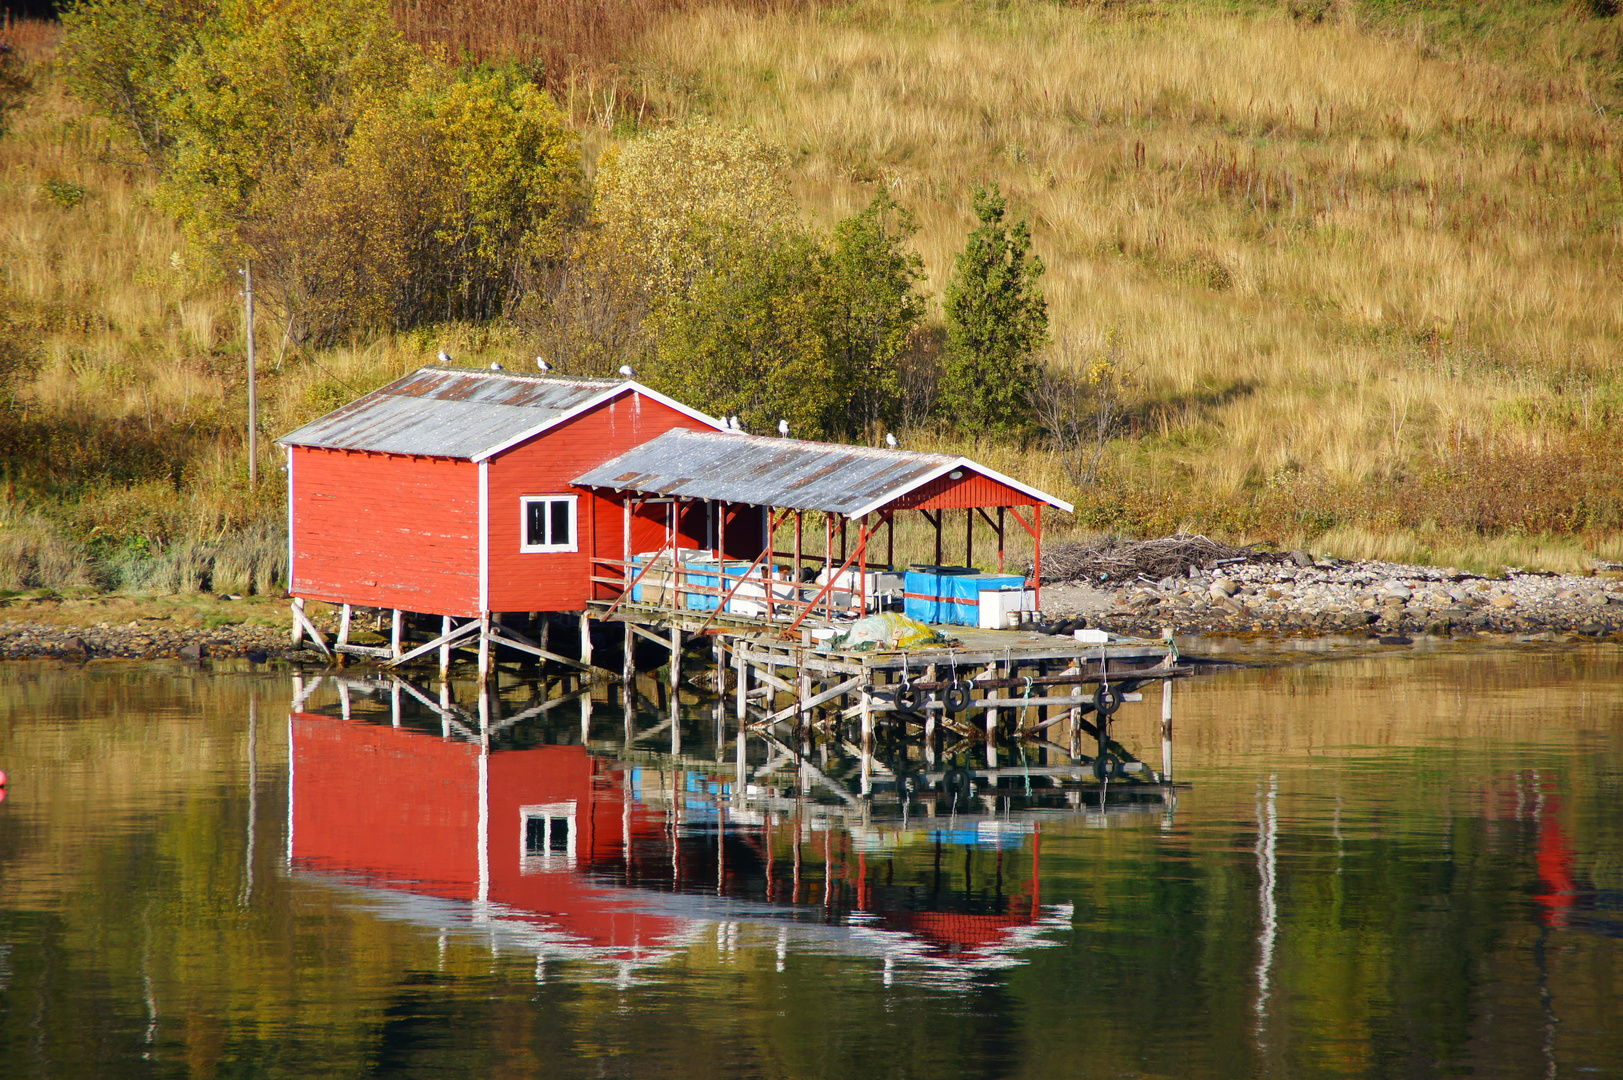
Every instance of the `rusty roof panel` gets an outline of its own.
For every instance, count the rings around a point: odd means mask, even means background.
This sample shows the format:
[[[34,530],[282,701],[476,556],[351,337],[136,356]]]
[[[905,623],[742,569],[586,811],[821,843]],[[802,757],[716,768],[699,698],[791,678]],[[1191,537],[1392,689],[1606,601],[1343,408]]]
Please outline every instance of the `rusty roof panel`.
[[[672,430],[575,479],[574,484],[707,499],[847,514],[890,494],[900,495],[920,478],[960,460],[952,456],[745,435]]]
[[[278,441],[287,445],[469,459],[562,416],[624,383],[617,380],[524,375],[472,369],[423,368],[295,430]]]

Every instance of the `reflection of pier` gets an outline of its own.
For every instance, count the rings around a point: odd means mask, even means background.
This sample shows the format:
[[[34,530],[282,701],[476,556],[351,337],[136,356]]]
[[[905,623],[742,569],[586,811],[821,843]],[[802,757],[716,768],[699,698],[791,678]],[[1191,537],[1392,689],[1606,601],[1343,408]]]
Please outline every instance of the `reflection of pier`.
[[[537,687],[514,687],[506,700],[487,689],[471,708],[396,678],[327,677],[297,684],[290,722],[290,866],[306,878],[338,882],[378,911],[448,932],[477,932],[493,949],[535,956],[539,972],[553,960],[600,964],[622,982],[696,941],[713,939],[720,949],[774,939],[779,951],[830,951],[880,960],[886,979],[959,985],[981,972],[1020,963],[1023,951],[1046,944],[1049,930],[1070,926],[1069,906],[1041,902],[1041,833],[1055,819],[1172,813],[1170,788],[1150,780],[1103,786],[1076,764],[973,770],[958,762],[915,770],[893,755],[863,797],[862,768],[838,742],[824,739],[806,756],[766,733],[710,733],[707,718],[677,711],[662,720],[708,755],[680,757],[637,750],[638,716],[612,726],[633,733],[616,758],[593,750],[594,711],[615,707],[578,690],[530,702],[511,700]]]

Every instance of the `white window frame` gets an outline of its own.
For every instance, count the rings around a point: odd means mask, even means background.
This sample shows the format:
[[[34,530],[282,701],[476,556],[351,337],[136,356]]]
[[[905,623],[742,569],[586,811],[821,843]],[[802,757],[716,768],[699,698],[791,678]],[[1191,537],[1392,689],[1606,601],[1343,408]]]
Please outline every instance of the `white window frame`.
[[[575,552],[579,550],[578,495],[535,495],[520,497],[520,553],[548,553]],[[528,523],[529,507],[537,502],[550,504],[560,502],[568,503],[569,511],[570,542],[566,544],[528,544]],[[547,518],[550,523],[551,515],[549,509]]]
[[[520,807],[520,843],[519,858],[521,874],[562,867],[573,867],[576,861],[578,833],[577,824],[577,802],[572,800],[560,803],[528,805]],[[538,819],[544,822],[542,828],[548,842],[543,851],[533,853],[528,850],[527,841],[529,822]],[[552,850],[550,846],[553,824],[556,820],[566,822],[567,834],[566,849],[560,852]]]

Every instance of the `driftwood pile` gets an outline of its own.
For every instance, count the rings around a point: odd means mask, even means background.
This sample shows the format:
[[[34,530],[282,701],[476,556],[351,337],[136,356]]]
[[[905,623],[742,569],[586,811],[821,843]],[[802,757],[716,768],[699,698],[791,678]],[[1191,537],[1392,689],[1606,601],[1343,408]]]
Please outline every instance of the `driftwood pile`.
[[[1042,578],[1047,583],[1081,582],[1096,586],[1185,576],[1192,570],[1210,571],[1226,565],[1248,562],[1277,562],[1286,556],[1255,551],[1255,546],[1238,547],[1212,540],[1202,535],[1180,534],[1159,539],[1136,541],[1110,536],[1088,541],[1057,544],[1043,553]]]

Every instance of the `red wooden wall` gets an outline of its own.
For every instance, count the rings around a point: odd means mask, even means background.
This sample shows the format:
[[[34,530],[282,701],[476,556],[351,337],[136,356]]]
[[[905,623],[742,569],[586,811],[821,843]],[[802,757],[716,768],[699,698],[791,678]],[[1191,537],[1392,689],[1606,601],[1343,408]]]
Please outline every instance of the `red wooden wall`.
[[[943,475],[898,499],[891,505],[896,509],[926,509],[1011,506],[1034,506],[1038,500],[1004,483],[965,469],[963,476],[954,481],[949,475]]]
[[[290,593],[306,598],[462,616],[479,614],[478,517],[478,466],[466,461],[296,447],[292,451],[293,566]]]
[[[426,737],[420,732],[310,714],[295,714],[293,725],[293,859],[300,868],[361,876],[379,883],[409,884],[413,891],[452,899],[475,900],[478,879],[479,747],[467,743]]]
[[[568,482],[605,461],[674,428],[705,431],[713,429],[654,400],[629,393],[499,455],[489,465],[490,592],[489,609],[495,611],[582,611],[589,596],[603,594],[590,592],[588,556],[593,553],[619,560],[623,552],[623,512],[619,501],[572,488]],[[521,553],[520,496],[578,493],[578,553]],[[660,548],[665,542],[664,506],[649,506],[633,530],[633,552]],[[690,512],[699,530],[686,547],[703,541],[703,508]]]
[[[375,884],[461,901],[479,898],[479,749],[476,745],[366,722],[300,712],[293,720],[293,861],[296,868],[361,878]],[[629,949],[659,945],[683,928],[671,919],[625,911],[624,892],[594,885],[587,867],[616,865],[624,860],[624,797],[620,774],[579,747],[548,746],[489,755],[487,769],[489,899],[521,912],[533,912],[592,946]],[[571,802],[576,804],[576,863],[526,873],[522,850],[522,806]],[[663,837],[664,823],[635,804],[631,824],[633,838]]]

